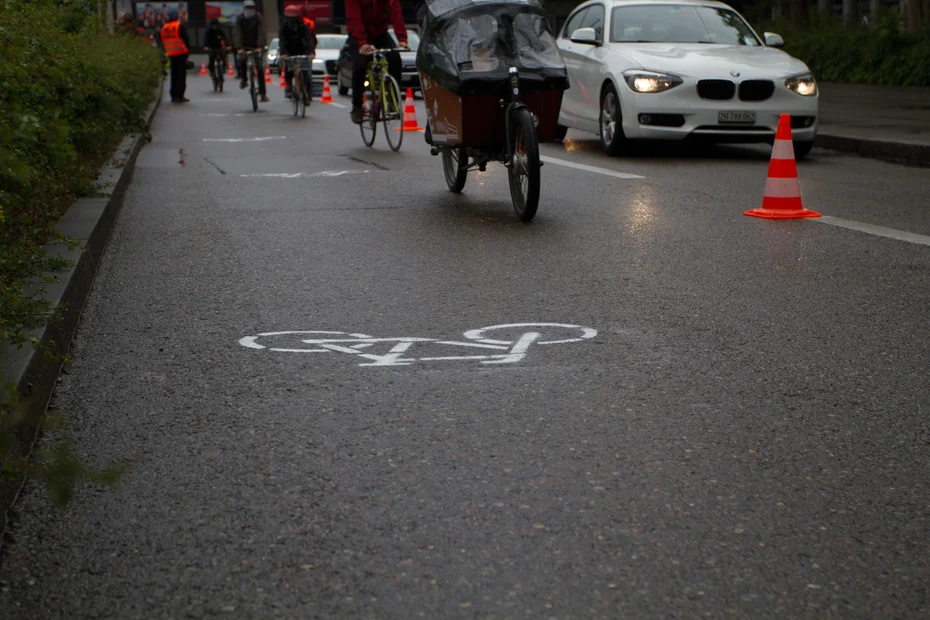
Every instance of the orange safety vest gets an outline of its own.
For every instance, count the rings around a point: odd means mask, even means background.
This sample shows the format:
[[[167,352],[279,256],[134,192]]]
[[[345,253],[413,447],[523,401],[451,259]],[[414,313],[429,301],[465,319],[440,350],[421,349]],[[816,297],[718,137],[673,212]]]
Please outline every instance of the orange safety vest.
[[[179,21],[176,20],[166,23],[163,27],[161,31],[162,42],[166,55],[170,57],[175,56],[184,55],[188,53],[188,49],[179,35]]]

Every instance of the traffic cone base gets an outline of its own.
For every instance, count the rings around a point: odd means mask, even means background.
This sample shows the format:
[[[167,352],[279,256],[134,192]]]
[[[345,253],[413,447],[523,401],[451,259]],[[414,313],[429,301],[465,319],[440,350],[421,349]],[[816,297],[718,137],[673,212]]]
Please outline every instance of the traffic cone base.
[[[323,90],[321,98],[319,103],[328,104],[334,103],[331,92],[328,75],[324,75]]]
[[[413,88],[408,88],[406,93],[404,114],[403,131],[406,132],[412,132],[425,131],[425,129],[419,126],[416,117],[416,112],[414,103]]]
[[[264,79],[265,83],[272,83],[273,81],[271,75],[271,73],[270,66],[266,65]]]
[[[781,115],[779,122],[768,172],[762,207],[743,212],[747,216],[768,219],[795,219],[820,217],[821,214],[803,207],[799,180],[794,152],[789,115]]]

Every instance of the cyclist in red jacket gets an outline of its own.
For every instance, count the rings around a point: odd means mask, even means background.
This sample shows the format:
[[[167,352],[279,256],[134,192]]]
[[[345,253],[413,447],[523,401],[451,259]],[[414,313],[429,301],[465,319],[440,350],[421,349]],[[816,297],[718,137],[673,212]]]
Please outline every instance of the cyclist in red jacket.
[[[391,49],[397,47],[408,50],[406,29],[399,0],[371,0],[367,2],[360,0],[345,0],[345,6],[347,23],[349,50],[353,63],[351,120],[357,124],[362,124],[362,103],[365,76],[370,59],[368,55],[377,49]],[[400,84],[402,76],[402,63],[399,53],[394,52],[387,55],[389,71]],[[398,41],[396,45],[388,30],[392,24]]]

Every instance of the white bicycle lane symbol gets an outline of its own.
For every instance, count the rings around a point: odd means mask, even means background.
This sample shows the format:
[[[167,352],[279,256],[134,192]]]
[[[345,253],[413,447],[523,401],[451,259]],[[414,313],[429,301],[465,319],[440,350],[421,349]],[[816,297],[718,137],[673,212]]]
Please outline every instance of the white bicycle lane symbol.
[[[360,366],[406,366],[417,362],[478,361],[482,364],[513,364],[524,360],[531,347],[538,345],[551,345],[573,343],[591,339],[598,335],[595,329],[576,325],[553,323],[515,323],[479,328],[464,332],[465,341],[458,341],[419,337],[374,337],[366,334],[334,331],[290,331],[268,332],[242,338],[238,343],[247,348],[286,353],[340,353],[361,358]],[[446,353],[456,352],[461,354],[413,357],[414,350],[443,347]],[[276,341],[296,339],[307,348],[273,346]],[[502,331],[517,335],[509,339],[502,339]],[[562,331],[562,337],[555,338],[549,334],[556,330]],[[375,350],[389,347],[386,353],[378,354]]]

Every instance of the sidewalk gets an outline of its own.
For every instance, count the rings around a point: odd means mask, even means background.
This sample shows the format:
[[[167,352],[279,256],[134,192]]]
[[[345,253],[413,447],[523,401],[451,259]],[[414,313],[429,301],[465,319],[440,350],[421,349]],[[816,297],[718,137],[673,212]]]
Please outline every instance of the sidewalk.
[[[820,123],[816,145],[826,148],[914,165],[930,166],[930,88],[835,84],[820,84]]]

